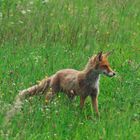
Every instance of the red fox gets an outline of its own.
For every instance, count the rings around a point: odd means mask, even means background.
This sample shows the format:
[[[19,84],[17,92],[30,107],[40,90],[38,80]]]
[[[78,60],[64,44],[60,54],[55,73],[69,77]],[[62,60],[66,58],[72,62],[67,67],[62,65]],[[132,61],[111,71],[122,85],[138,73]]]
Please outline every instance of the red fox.
[[[85,100],[87,96],[90,96],[92,101],[92,105],[97,115],[99,115],[98,107],[98,103],[99,83],[100,73],[108,76],[111,77],[115,76],[115,72],[110,68],[110,65],[107,59],[111,52],[106,53],[104,54],[101,52],[100,52],[96,55],[91,57],[88,62],[84,69],[81,71],[76,70],[72,69],[67,69],[61,70],[57,72],[53,75],[48,78],[42,80],[40,83],[29,88],[20,92],[20,99],[22,96],[22,98],[26,96],[24,95],[35,95],[41,92],[44,93],[46,93],[49,89],[49,91],[46,96],[46,101],[48,101],[55,95],[59,92],[61,92],[66,93],[68,97],[72,99],[76,96],[80,96],[80,104],[81,108],[83,108]]]

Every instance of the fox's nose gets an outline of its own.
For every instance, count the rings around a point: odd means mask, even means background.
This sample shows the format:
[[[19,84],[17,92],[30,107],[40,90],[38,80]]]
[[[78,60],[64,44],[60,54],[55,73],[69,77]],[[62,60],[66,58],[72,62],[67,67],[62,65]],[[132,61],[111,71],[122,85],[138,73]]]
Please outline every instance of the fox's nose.
[[[115,74],[117,73],[113,72],[113,76],[117,75]]]

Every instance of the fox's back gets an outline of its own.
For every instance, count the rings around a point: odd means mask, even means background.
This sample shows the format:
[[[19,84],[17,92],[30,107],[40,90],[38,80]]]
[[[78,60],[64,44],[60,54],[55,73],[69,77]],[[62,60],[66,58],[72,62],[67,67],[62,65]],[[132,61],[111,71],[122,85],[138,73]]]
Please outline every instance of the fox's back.
[[[56,75],[59,79],[60,88],[64,89],[62,90],[68,90],[66,91],[71,90],[77,89],[76,88],[78,83],[77,82],[77,78],[79,71],[72,69],[63,69],[65,70],[61,70],[56,73]]]

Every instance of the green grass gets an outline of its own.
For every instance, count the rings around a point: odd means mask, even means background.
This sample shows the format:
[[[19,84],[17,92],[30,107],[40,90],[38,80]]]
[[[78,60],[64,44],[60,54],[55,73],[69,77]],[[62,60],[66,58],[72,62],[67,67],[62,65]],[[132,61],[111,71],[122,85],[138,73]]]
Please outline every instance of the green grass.
[[[75,0],[49,0],[48,2],[36,0],[32,1],[24,0],[4,0],[0,2],[0,104],[1,108],[0,115],[0,139],[21,140],[50,140],[54,139],[61,140],[82,140],[101,139],[112,140],[116,139],[123,140],[140,140],[140,52],[140,0],[108,0],[104,1],[100,0],[91,0],[85,1]],[[13,102],[15,97],[19,93],[17,92],[34,84],[39,80],[54,73],[58,70],[65,68],[72,68],[80,70],[84,67],[89,57],[101,50],[105,52],[114,49],[114,54],[110,58],[110,63],[113,69],[117,70],[117,76],[112,79],[101,75],[100,84],[99,109],[101,117],[98,119],[92,110],[90,98],[87,99],[86,104],[82,112],[79,107],[79,98],[77,97],[74,101],[70,102],[67,97],[60,93],[48,106],[46,106],[44,97],[35,97],[30,101],[25,101],[22,110],[11,120],[9,124],[4,125],[4,119],[6,111]]]

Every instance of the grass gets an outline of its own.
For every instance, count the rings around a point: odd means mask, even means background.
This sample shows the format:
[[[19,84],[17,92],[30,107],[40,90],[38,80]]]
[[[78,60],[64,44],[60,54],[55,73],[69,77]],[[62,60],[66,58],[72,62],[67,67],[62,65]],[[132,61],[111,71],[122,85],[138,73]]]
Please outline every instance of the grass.
[[[48,0],[40,1],[36,0],[32,1],[24,0],[20,1],[16,0],[5,0],[0,2],[0,88],[0,103],[1,107],[0,116],[0,139],[8,139],[12,140],[20,139],[37,140],[35,139],[48,140],[56,139],[64,140],[78,140],[101,139],[111,140],[116,139],[123,140],[125,139],[130,140],[134,139],[139,140],[140,136],[139,132],[140,128],[140,61],[140,44],[139,40],[140,32],[140,13],[139,15],[140,4],[139,0],[113,0],[99,1],[95,0],[83,1],[77,0],[73,1],[65,0]],[[89,97],[82,112],[79,107],[79,98],[77,97],[72,103],[61,93],[46,107],[44,97],[37,97],[25,102],[21,111],[5,127],[4,122],[5,112],[13,102],[15,97],[18,93],[18,91],[35,84],[37,80],[43,79],[46,75],[50,75],[63,68],[72,68],[81,70],[85,65],[89,57],[101,50],[105,51],[115,49],[114,53],[110,58],[110,63],[113,69],[117,70],[117,76],[112,79],[101,75],[100,84],[99,107],[101,117],[98,119],[92,110]]]

